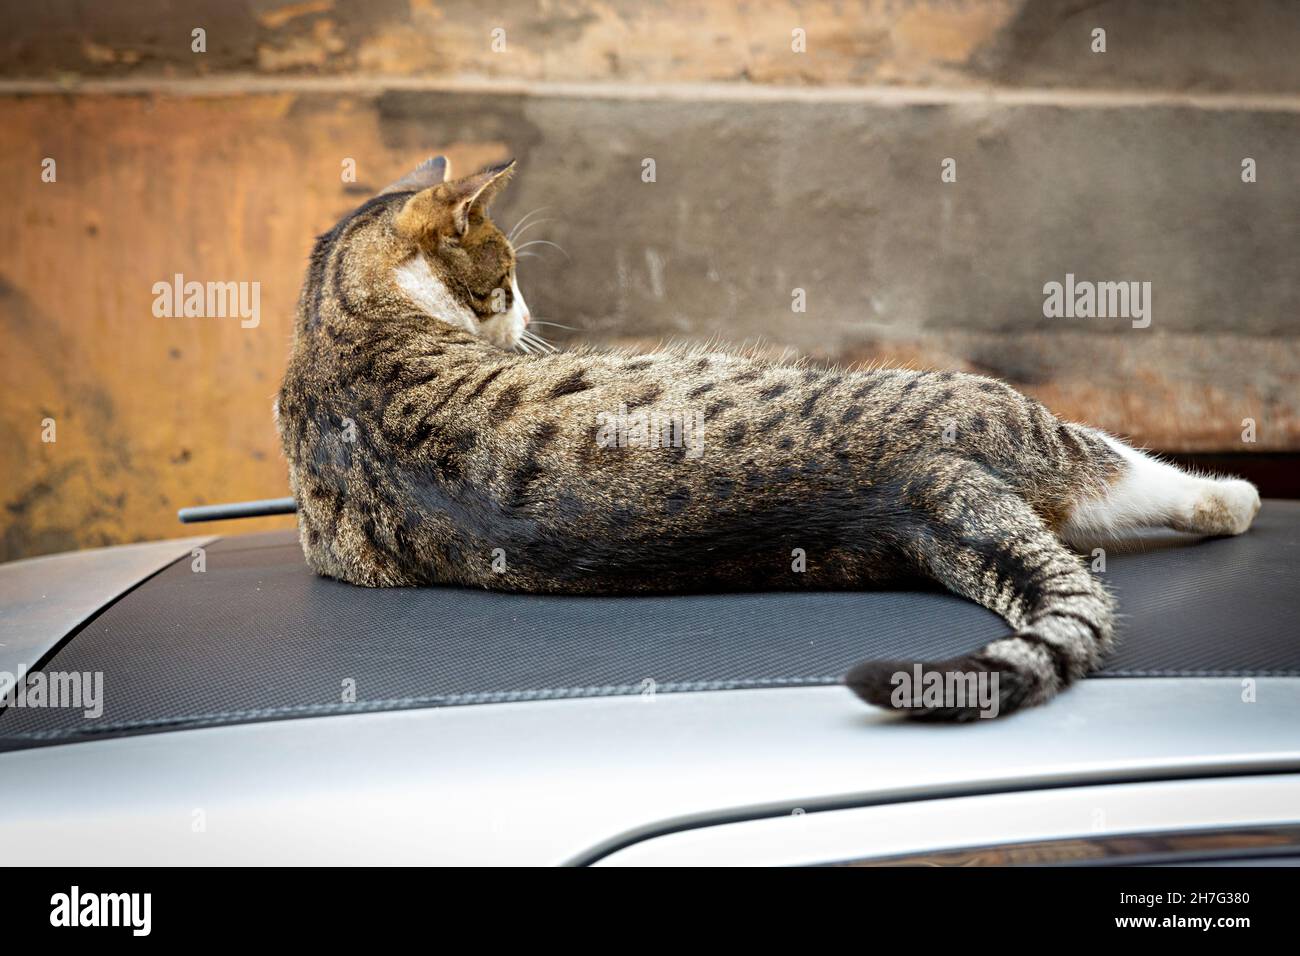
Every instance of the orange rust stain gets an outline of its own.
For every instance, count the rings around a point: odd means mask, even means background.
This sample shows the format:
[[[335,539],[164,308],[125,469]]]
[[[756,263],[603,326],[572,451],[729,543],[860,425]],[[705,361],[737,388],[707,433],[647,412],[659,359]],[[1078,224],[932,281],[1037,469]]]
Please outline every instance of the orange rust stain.
[[[189,504],[281,496],[288,486],[270,410],[287,355],[298,289],[313,237],[424,156],[384,146],[371,107],[346,99],[287,121],[296,98],[279,95],[183,99],[163,97],[0,98],[0,124],[12,133],[13,147],[0,153],[0,172],[10,185],[9,214],[0,218],[0,358],[6,369],[6,400],[0,415],[0,488],[0,561],[37,553],[192,533],[176,521],[175,509]],[[238,318],[160,318],[153,315],[154,285],[180,274],[190,281],[260,282],[260,324],[243,329]],[[502,143],[450,143],[445,151],[460,170],[505,158]],[[213,525],[214,532],[292,526],[291,518]],[[40,181],[41,160],[48,155],[57,161],[57,182]],[[358,184],[342,182],[342,161],[356,159]],[[41,441],[44,420],[55,421],[55,442]]]
[[[334,5],[333,0],[304,0],[304,2],[292,3],[270,10],[264,11],[257,15],[257,19],[260,24],[271,29],[277,29],[297,18],[311,14],[325,12],[333,9]]]

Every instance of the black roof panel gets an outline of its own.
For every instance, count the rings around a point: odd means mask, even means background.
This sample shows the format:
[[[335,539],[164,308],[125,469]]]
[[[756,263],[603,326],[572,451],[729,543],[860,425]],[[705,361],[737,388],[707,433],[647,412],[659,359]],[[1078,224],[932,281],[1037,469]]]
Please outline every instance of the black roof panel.
[[[864,658],[944,658],[975,648],[1007,631],[996,615],[941,592],[782,593],[608,598],[522,596],[452,588],[371,590],[315,577],[305,566],[294,532],[225,538],[208,547],[205,573],[193,573],[188,558],[171,565],[102,612],[53,654],[49,670],[103,672],[104,713],[88,720],[77,710],[12,708],[0,715],[0,749],[174,728],[359,711],[532,699],[836,683],[848,667]],[[1300,676],[1300,502],[1267,502],[1252,532],[1240,538],[1200,541],[1152,539],[1137,553],[1110,554],[1105,579],[1121,600],[1121,645],[1099,676]],[[355,703],[343,698],[348,687],[355,687]]]

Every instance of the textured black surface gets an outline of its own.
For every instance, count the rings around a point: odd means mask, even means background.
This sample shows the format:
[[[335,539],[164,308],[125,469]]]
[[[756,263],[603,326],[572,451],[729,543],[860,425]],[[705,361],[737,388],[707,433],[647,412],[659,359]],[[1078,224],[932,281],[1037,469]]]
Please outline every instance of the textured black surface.
[[[655,692],[836,683],[849,666],[865,658],[942,658],[975,648],[1007,631],[996,615],[942,592],[779,593],[668,597],[544,598],[455,589],[362,589],[315,577],[306,568],[293,533],[227,538],[209,546],[205,573],[194,573],[187,559],[169,567],[99,615],[56,653],[47,670],[104,672],[104,714],[91,721],[74,710],[11,708],[0,716],[0,748],[157,729],[364,710],[643,692],[653,682]],[[1121,600],[1121,643],[1102,676],[1300,675],[1300,572],[1300,503],[1268,502],[1252,532],[1240,538],[1200,541],[1168,535],[1146,540],[1137,551],[1109,554],[1104,578]],[[341,702],[345,680],[355,681],[356,703]]]

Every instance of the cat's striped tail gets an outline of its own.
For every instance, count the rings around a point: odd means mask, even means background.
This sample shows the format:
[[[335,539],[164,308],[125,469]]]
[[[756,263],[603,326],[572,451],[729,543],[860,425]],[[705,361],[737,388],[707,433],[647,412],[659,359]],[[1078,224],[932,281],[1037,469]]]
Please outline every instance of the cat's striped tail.
[[[1010,622],[1014,632],[970,654],[942,661],[869,661],[858,665],[846,676],[846,683],[863,701],[920,719],[961,720],[996,716],[1044,702],[1097,666],[1113,642],[1114,600],[1103,586],[1019,496],[988,476],[964,477],[941,513],[929,516],[927,553],[918,556],[922,569],[952,590],[993,610]]]

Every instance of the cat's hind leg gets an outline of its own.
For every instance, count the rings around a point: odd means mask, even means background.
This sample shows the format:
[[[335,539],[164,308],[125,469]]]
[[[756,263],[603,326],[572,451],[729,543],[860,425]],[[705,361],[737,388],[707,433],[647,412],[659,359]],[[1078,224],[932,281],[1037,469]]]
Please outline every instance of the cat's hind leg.
[[[846,684],[868,703],[899,710],[914,718],[963,720],[999,714],[1043,702],[1097,666],[1112,643],[1114,603],[1108,592],[1020,495],[989,471],[973,463],[947,462],[903,491],[914,526],[909,536],[912,561],[918,570],[956,592],[1000,614],[1012,627],[1011,633],[965,656],[937,662],[869,661],[858,665],[846,676]],[[978,704],[969,696],[944,695],[939,701],[899,693],[901,687],[918,685],[969,686],[971,682],[995,686],[997,693]],[[987,699],[996,700],[996,709],[987,706]],[[910,678],[919,668],[921,680]]]
[[[1118,467],[1100,490],[1088,492],[1074,503],[1059,533],[1068,543],[1082,544],[1138,528],[1165,527],[1194,534],[1217,536],[1242,534],[1249,528],[1261,505],[1256,487],[1245,480],[1198,476],[1161,461],[1099,431],[1087,429],[1091,436],[1102,441],[1118,459]],[[1086,426],[1071,425],[1067,428],[1082,429]]]

